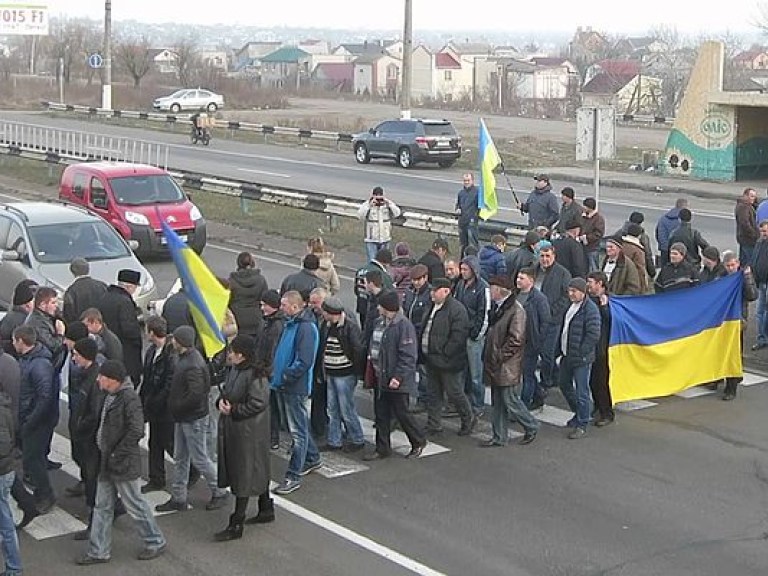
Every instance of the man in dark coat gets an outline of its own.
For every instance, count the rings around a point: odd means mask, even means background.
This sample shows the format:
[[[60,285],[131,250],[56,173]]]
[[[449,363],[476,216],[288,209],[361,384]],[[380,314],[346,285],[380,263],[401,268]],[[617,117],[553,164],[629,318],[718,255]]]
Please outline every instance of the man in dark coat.
[[[263,295],[268,289],[267,281],[256,266],[255,258],[248,252],[241,252],[237,258],[237,270],[231,273],[229,277],[230,293],[229,307],[235,317],[238,329],[238,334],[246,334],[256,339],[263,328],[263,319],[260,305]]]
[[[116,334],[109,329],[104,323],[101,312],[96,308],[88,308],[83,313],[81,317],[82,322],[86,326],[88,333],[92,335],[99,347],[99,352],[103,355],[105,359],[123,361],[124,356],[123,351],[123,346]]]
[[[471,246],[478,247],[478,225],[479,219],[478,188],[474,184],[473,174],[466,172],[463,176],[463,188],[458,192],[455,209],[458,219],[459,237],[459,241],[461,249],[461,257],[465,256],[464,251],[467,246]]]
[[[189,301],[186,292],[182,286],[177,292],[167,298],[163,305],[161,316],[166,320],[167,326],[167,333],[172,334],[178,327],[187,325],[194,327],[194,323],[189,306]]]
[[[96,435],[96,443],[100,453],[100,469],[88,551],[75,562],[80,565],[89,565],[109,562],[111,555],[111,533],[117,497],[123,501],[131,517],[135,520],[137,529],[145,547],[138,556],[138,560],[151,560],[160,556],[166,551],[167,543],[157,524],[149,504],[140,492],[141,460],[139,442],[144,433],[144,421],[139,398],[123,364],[119,361],[107,360],[99,369],[98,384],[105,394]]]
[[[558,219],[560,211],[557,200],[552,191],[549,176],[541,174],[534,177],[535,183],[534,189],[530,192],[526,201],[516,205],[522,214],[528,213],[528,229],[534,229],[540,226],[544,226],[550,228]]]
[[[284,316],[280,308],[280,296],[276,290],[268,290],[262,297],[261,305],[264,321],[264,329],[256,341],[255,348],[255,354],[253,362],[255,372],[258,376],[270,379],[272,374],[272,367],[275,351],[283,330]],[[270,406],[270,421],[271,447],[274,451],[279,448],[279,433],[281,426],[281,412],[277,394],[271,393],[269,398]]]
[[[140,381],[142,369],[142,332],[138,317],[137,309],[133,296],[139,288],[141,277],[140,272],[132,270],[125,269],[119,271],[116,284],[110,285],[97,307],[101,313],[105,324],[119,339],[123,345],[124,364],[129,375],[135,386]]]
[[[660,217],[656,227],[656,237],[657,243],[660,253],[660,258],[659,265],[662,266],[669,262],[669,251],[671,243],[670,238],[671,234],[679,227],[680,223],[679,215],[681,210],[688,207],[688,201],[684,198],[677,198],[675,205],[676,206]]]
[[[530,410],[536,410],[543,406],[546,392],[541,386],[536,374],[539,358],[542,352],[544,341],[544,335],[552,321],[551,309],[547,298],[535,285],[535,270],[530,266],[519,271],[516,283],[518,290],[516,299],[523,307],[526,313],[526,336],[522,367],[522,380],[523,384],[520,396],[523,401]]]
[[[680,222],[680,226],[672,232],[669,238],[670,245],[677,243],[681,243],[685,245],[687,250],[686,259],[693,264],[695,268],[699,269],[701,262],[700,252],[710,244],[705,240],[700,231],[692,226],[692,212],[685,208],[680,210],[679,216]]]
[[[42,286],[36,290],[34,308],[24,324],[34,328],[39,342],[48,349],[51,354],[54,373],[58,374],[65,361],[67,353],[64,343],[65,324],[58,316],[58,294],[53,288]]]
[[[423,324],[425,312],[431,307],[431,287],[428,281],[428,271],[426,265],[418,264],[411,269],[411,286],[406,293],[403,305],[403,313],[413,325],[417,333],[420,333]],[[427,373],[423,361],[420,357],[417,362],[418,381],[416,406],[411,411],[415,413],[422,413],[426,411],[428,403]]]
[[[14,357],[17,357],[17,353],[13,345],[13,340],[12,335],[15,328],[24,324],[27,318],[34,308],[35,291],[37,287],[37,283],[31,280],[23,280],[15,286],[13,297],[12,309],[5,315],[0,323],[0,342],[5,351]]]
[[[597,306],[600,314],[601,323],[599,340],[595,351],[596,356],[590,372],[589,385],[598,416],[594,426],[603,427],[614,422],[615,417],[609,384],[610,375],[608,354],[610,338],[611,316],[609,304],[608,285],[607,277],[603,271],[596,271],[589,274],[587,280],[587,286],[589,295]]]
[[[365,325],[366,317],[370,308],[370,297],[367,288],[367,274],[371,271],[377,271],[381,273],[382,285],[384,289],[390,289],[394,288],[394,284],[388,268],[392,262],[392,255],[390,249],[384,248],[377,252],[375,258],[360,268],[356,271],[353,289],[356,297],[356,311],[359,317],[361,328],[365,329]]]
[[[216,541],[227,541],[241,538],[249,499],[253,496],[258,496],[259,513],[247,523],[259,524],[274,521],[274,505],[269,493],[270,475],[269,431],[269,393],[268,380],[255,374],[253,366],[254,340],[246,335],[238,335],[232,341],[228,349],[228,363],[230,367],[216,406],[220,412],[218,439],[218,483],[221,488],[229,487],[235,498],[235,507],[227,527],[215,535]]]
[[[318,287],[326,287],[324,282],[315,274],[319,267],[319,257],[315,254],[307,254],[304,258],[302,264],[302,269],[298,272],[286,276],[281,285],[280,293],[283,295],[289,291],[294,290],[300,293],[307,303],[309,299],[309,295],[314,288]]]
[[[444,278],[445,274],[444,261],[449,250],[448,244],[445,239],[439,237],[434,240],[430,249],[419,259],[418,263],[424,264],[428,270],[428,280],[431,284],[435,278]]]
[[[575,195],[573,188],[569,187],[564,187],[561,191],[561,198],[562,202],[560,208],[558,220],[555,229],[557,233],[561,236],[565,234],[569,224],[573,222],[578,222],[580,227],[583,209],[574,199]]]
[[[517,443],[525,445],[533,442],[539,429],[539,424],[519,397],[515,389],[520,386],[526,334],[526,314],[522,306],[517,302],[512,292],[512,283],[506,275],[498,275],[490,279],[491,296],[495,304],[494,310],[490,315],[490,324],[483,357],[484,379],[486,384],[491,387],[492,405],[492,438],[480,445],[484,447],[506,446],[508,439],[508,422],[513,417],[524,429],[524,437]]]
[[[743,191],[742,195],[737,201],[734,211],[736,223],[736,237],[739,248],[739,259],[742,266],[747,266],[751,264],[755,245],[759,237],[758,225],[755,204],[757,196],[757,192],[752,188],[748,187]]]
[[[584,205],[584,211],[582,215],[581,235],[579,239],[585,247],[589,271],[593,271],[599,269],[599,252],[600,242],[606,233],[604,216],[598,210],[595,198],[586,198],[583,203]]]
[[[443,398],[447,395],[448,400],[457,410],[461,419],[461,428],[458,435],[470,435],[478,420],[464,391],[464,374],[463,370],[466,366],[466,350],[470,327],[467,310],[462,303],[450,295],[451,287],[450,281],[444,278],[436,278],[432,285],[432,295],[433,304],[425,315],[419,339],[420,355],[424,360],[427,369],[429,396],[427,432],[433,434],[442,434],[442,418]]]
[[[77,257],[70,263],[70,271],[75,279],[66,290],[63,297],[63,307],[62,314],[65,322],[67,323],[79,320],[84,311],[97,305],[108,289],[105,283],[89,276],[89,263],[85,259]]]
[[[669,249],[669,262],[662,267],[654,283],[655,289],[657,293],[693,287],[699,283],[699,271],[691,262],[686,259],[687,247],[682,243],[674,243]]]
[[[535,247],[541,239],[535,230],[529,230],[518,247],[511,251],[505,253],[505,270],[510,279],[515,282],[519,271],[523,268],[528,267],[533,265],[535,260],[534,251]]]
[[[564,224],[564,233],[560,238],[554,242],[557,255],[557,262],[563,266],[568,270],[572,277],[578,277],[585,278],[588,271],[587,255],[583,244],[577,240],[581,233],[581,224],[580,220],[572,220]]]

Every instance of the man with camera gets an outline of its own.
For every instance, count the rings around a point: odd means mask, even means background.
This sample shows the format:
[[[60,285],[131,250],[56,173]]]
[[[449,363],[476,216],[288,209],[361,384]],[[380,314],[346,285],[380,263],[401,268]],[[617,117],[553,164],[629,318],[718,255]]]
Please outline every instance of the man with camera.
[[[385,197],[383,189],[378,186],[373,189],[370,198],[362,203],[358,210],[358,218],[365,223],[365,243],[368,262],[373,260],[380,249],[385,248],[389,249],[391,240],[391,220],[401,215],[401,209],[391,200]]]

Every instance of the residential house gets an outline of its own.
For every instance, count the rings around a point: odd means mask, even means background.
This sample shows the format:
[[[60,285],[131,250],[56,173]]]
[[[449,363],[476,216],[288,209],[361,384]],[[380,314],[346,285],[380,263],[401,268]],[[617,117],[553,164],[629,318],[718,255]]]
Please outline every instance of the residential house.
[[[235,52],[233,66],[235,72],[243,75],[256,76],[260,76],[261,66],[261,58],[273,52],[282,46],[282,42],[272,41],[255,41],[247,43],[241,48]]]
[[[267,87],[274,87],[278,88],[289,87],[299,88],[304,83],[308,81],[310,74],[309,64],[311,59],[310,54],[294,46],[284,46],[261,58],[261,85]]]
[[[476,62],[481,61],[493,60],[493,49],[489,44],[479,43],[459,43],[449,42],[435,54],[435,66],[437,71],[438,61],[440,62],[442,72],[436,80],[440,82],[436,87],[444,91],[451,94],[453,99],[465,97],[475,101],[477,94],[475,79],[475,70]],[[454,67],[453,61],[459,64],[458,68]],[[450,57],[438,56],[444,53]]]
[[[581,90],[583,106],[611,105],[615,107],[618,114],[655,114],[660,108],[661,103],[662,83],[661,79],[643,74],[639,60],[603,60],[589,67],[586,73],[586,81]]]
[[[150,48],[148,51],[149,58],[155,71],[161,74],[173,74],[177,73],[177,55],[171,48]]]
[[[645,36],[643,37],[627,37],[619,39],[614,46],[613,51],[618,57],[635,58],[643,54],[662,52],[667,49],[667,44],[659,39],[652,36]]]
[[[597,61],[606,57],[610,48],[610,44],[607,38],[602,34],[589,27],[584,28],[578,27],[576,32],[567,47],[567,58],[577,66],[583,72],[588,66]]]
[[[228,71],[228,54],[226,50],[215,48],[203,48],[198,53],[199,58],[204,67],[225,71]]]
[[[748,50],[742,51],[734,56],[733,61],[735,67],[740,69],[751,70],[764,70],[768,69],[768,49],[761,46],[753,46]]]
[[[296,46],[296,47],[312,55],[329,55],[329,46],[327,41],[312,39],[300,41]]]
[[[520,50],[515,47],[510,45],[511,46],[497,46],[493,48],[493,55],[500,58],[520,58],[521,54]]]
[[[400,84],[402,61],[386,53],[384,54],[364,55],[356,58],[353,62],[354,66],[353,77],[353,89],[355,94],[376,96],[397,99],[400,92]]]
[[[322,62],[316,65],[311,74],[311,81],[313,86],[324,90],[342,93],[348,93],[353,91],[354,77],[354,63],[350,62]]]
[[[372,56],[386,54],[399,58],[402,57],[403,45],[402,41],[371,40],[367,40],[362,43],[343,43],[336,47],[331,53],[337,55],[342,55],[346,57],[347,61],[352,61],[361,56]]]

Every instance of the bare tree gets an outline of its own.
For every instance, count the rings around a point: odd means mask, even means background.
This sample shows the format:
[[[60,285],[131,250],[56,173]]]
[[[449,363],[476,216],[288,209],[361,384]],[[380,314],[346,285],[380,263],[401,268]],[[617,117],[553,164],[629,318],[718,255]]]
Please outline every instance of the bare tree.
[[[181,86],[188,87],[194,73],[199,66],[198,41],[193,37],[187,37],[177,41],[172,49],[176,58],[176,65],[178,78]]]
[[[141,81],[149,72],[151,68],[150,45],[148,38],[145,37],[140,40],[126,40],[119,43],[116,47],[116,55],[117,63],[129,74],[133,81],[133,85],[136,89],[140,88]]]
[[[86,20],[64,20],[57,26],[51,28],[51,34],[47,38],[47,54],[53,61],[56,67],[56,76],[58,81],[63,81],[66,85],[71,82],[73,74],[76,76],[83,73],[86,65],[84,54],[90,41],[89,36],[94,26],[93,22]]]
[[[686,45],[682,36],[674,26],[661,25],[650,30],[649,35],[655,45],[654,50],[644,50],[641,55],[642,73],[661,80],[661,92],[654,113],[669,116],[674,116],[687,84],[695,59],[695,53]]]

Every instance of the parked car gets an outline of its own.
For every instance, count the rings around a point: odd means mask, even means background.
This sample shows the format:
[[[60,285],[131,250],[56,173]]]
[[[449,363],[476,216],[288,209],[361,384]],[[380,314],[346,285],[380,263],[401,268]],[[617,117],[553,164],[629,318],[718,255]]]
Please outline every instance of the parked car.
[[[108,284],[115,283],[120,269],[131,269],[141,272],[141,285],[134,299],[142,312],[157,293],[153,277],[135,256],[129,244],[102,218],[80,207],[51,202],[20,202],[0,205],[0,305],[6,309],[11,307],[15,286],[24,279],[34,279],[38,284],[54,287],[61,297],[73,278],[68,266],[75,257],[85,258],[89,262],[91,276]]]
[[[167,171],[149,165],[114,162],[75,163],[67,167],[62,175],[59,192],[59,199],[82,206],[102,217],[116,229],[125,240],[135,240],[138,244],[136,252],[140,257],[167,252],[166,239],[162,233],[161,219],[165,221],[186,243],[198,253],[203,252],[207,239],[206,222],[199,210]]]
[[[451,122],[447,120],[412,119],[408,120],[387,120],[367,132],[355,135],[352,142],[355,159],[362,164],[368,164],[371,159],[382,158],[391,159],[403,168],[410,168],[419,162],[436,163],[443,168],[451,167],[461,155],[461,139]]]
[[[153,102],[153,108],[162,111],[169,111],[173,113],[177,113],[183,110],[205,110],[211,113],[215,112],[219,109],[224,107],[224,97],[208,90],[199,89],[185,89],[179,90],[168,96],[156,98]]]

